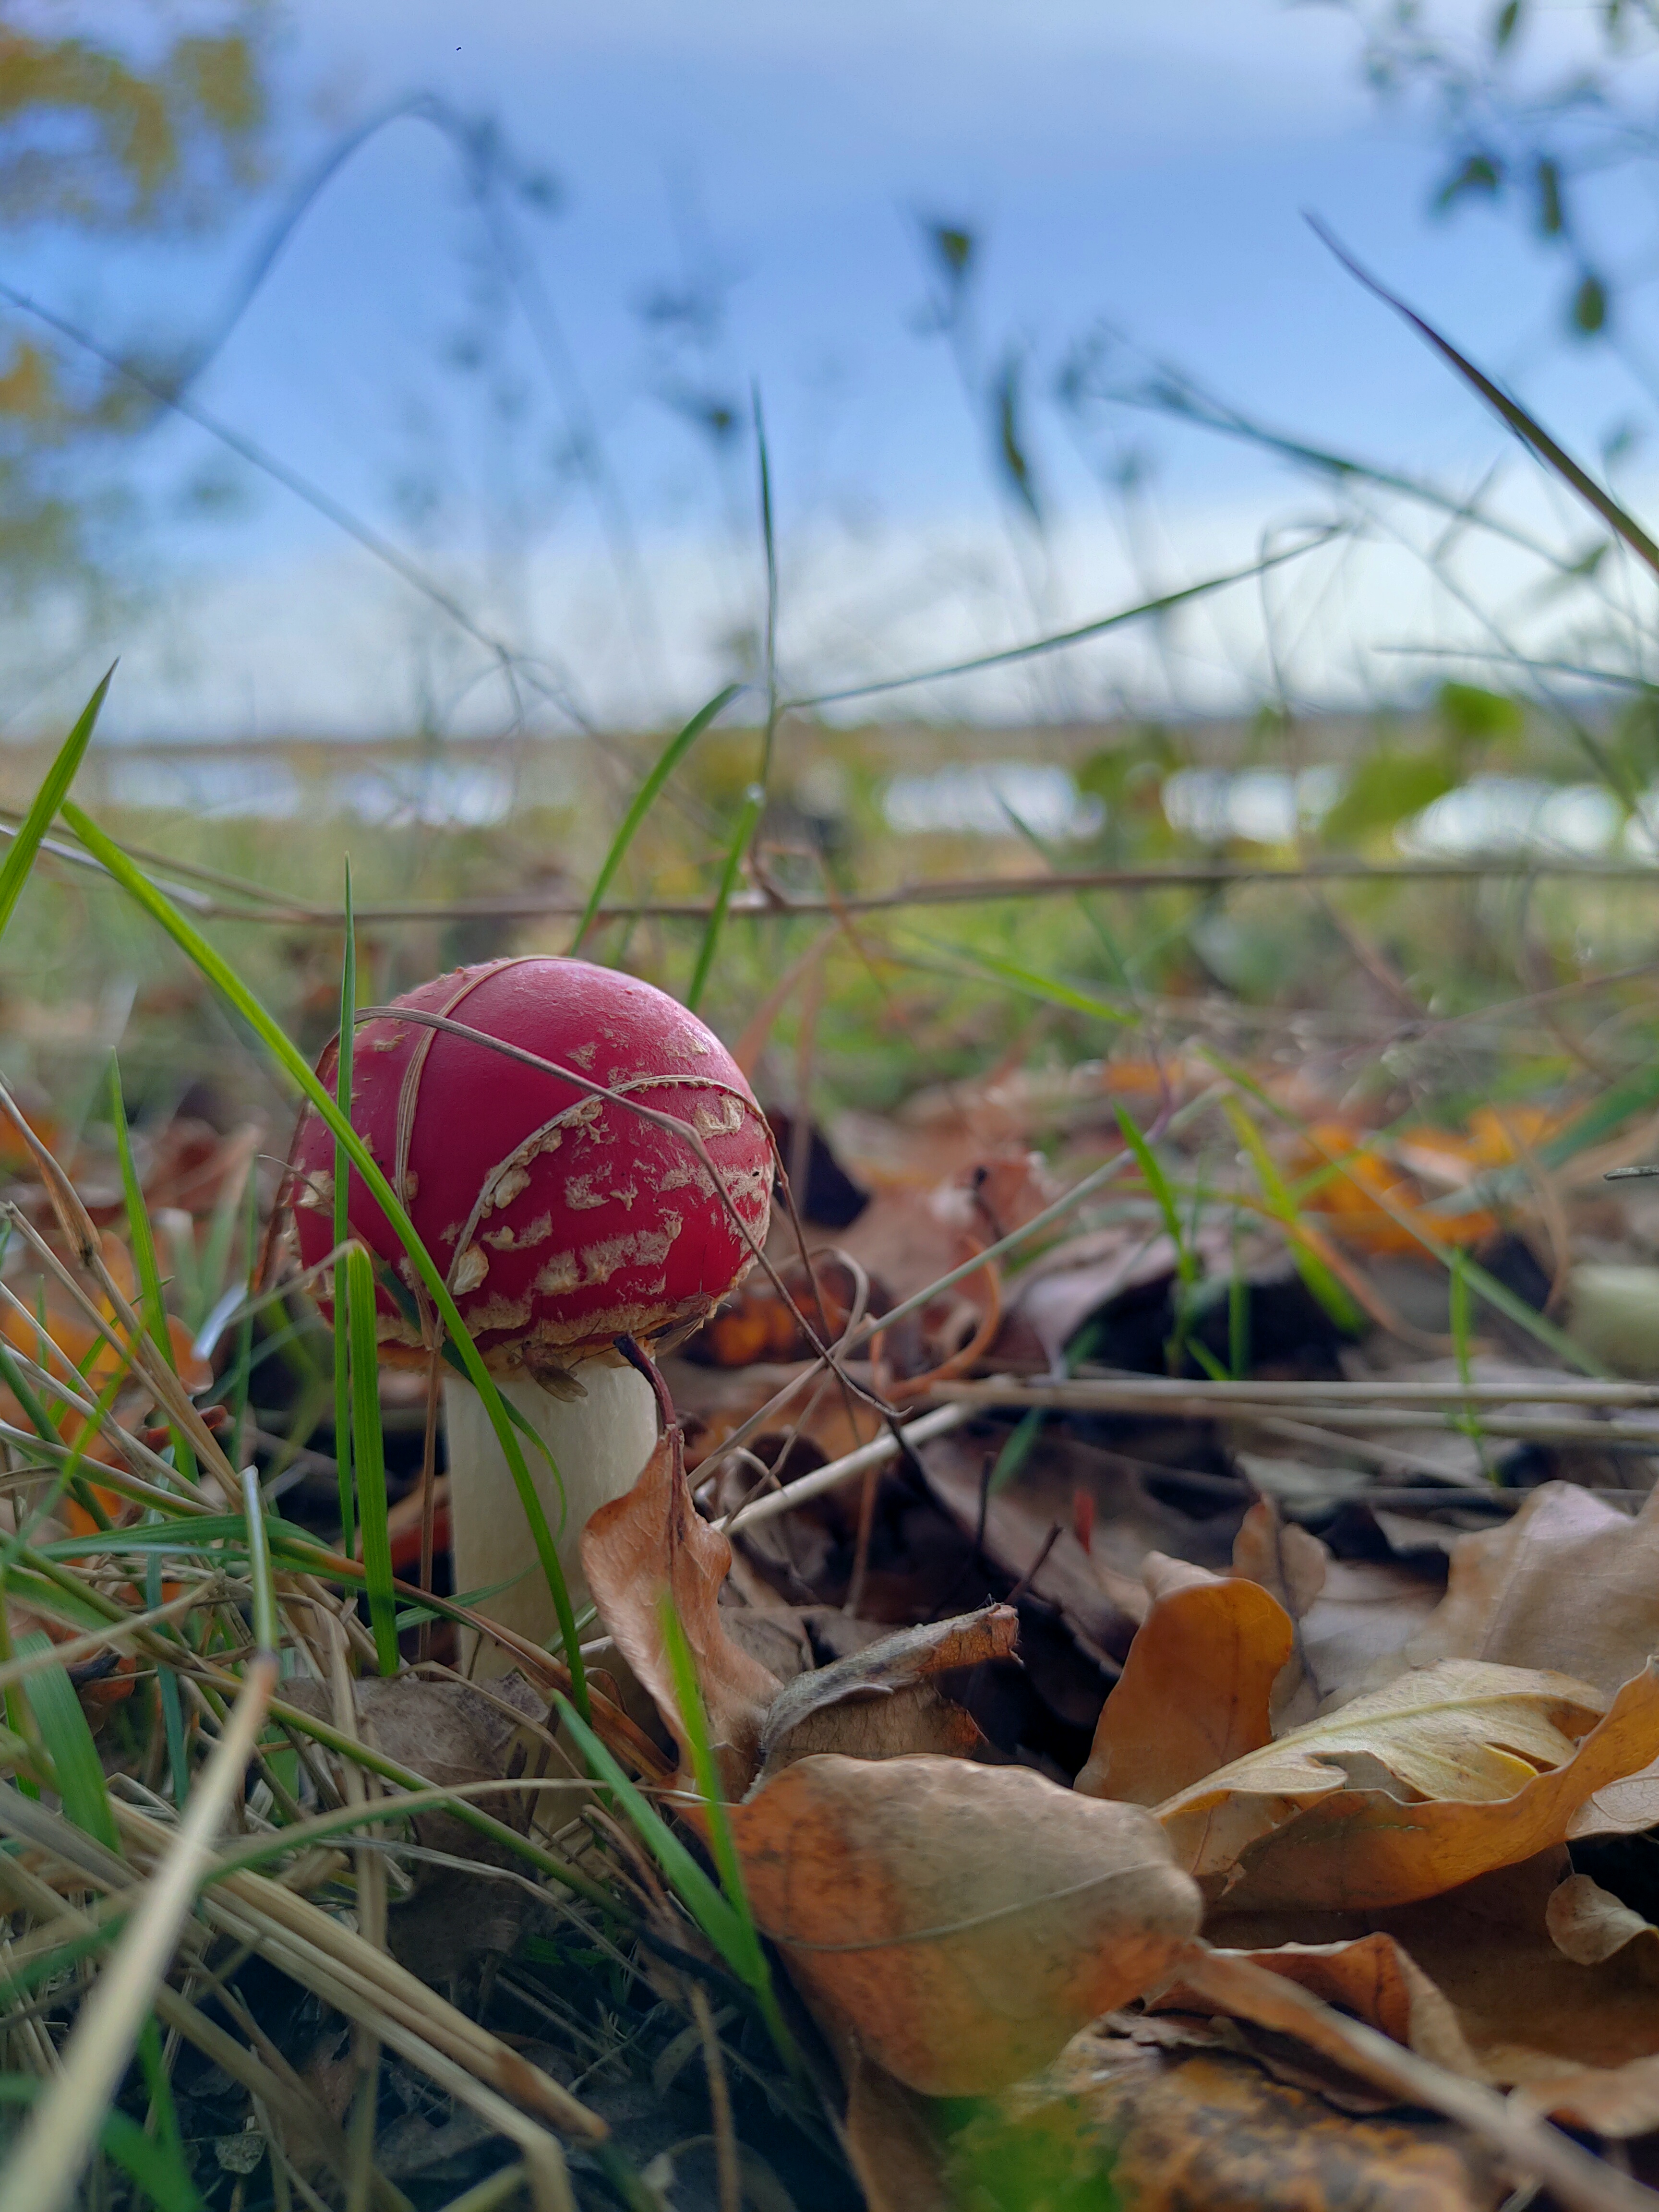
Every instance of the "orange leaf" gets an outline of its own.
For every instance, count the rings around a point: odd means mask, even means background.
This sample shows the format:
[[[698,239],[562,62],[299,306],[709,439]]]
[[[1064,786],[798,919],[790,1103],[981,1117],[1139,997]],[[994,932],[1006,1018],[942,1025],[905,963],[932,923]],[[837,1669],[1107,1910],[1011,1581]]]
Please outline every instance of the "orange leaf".
[[[1291,1619],[1272,1594],[1252,1580],[1212,1580],[1172,1590],[1157,1599],[1132,1642],[1121,1679],[1105,1701],[1089,1758],[1074,1786],[1089,1796],[1152,1807],[1270,1741],[1269,1704],[1273,1681],[1291,1655],[1295,1636]]]
[[[1453,2008],[1432,1980],[1392,1936],[1376,1932],[1352,1941],[1327,1944],[1288,1944],[1270,1948],[1220,1954],[1246,1958],[1308,1990],[1324,2002],[1339,2007],[1441,2066],[1470,2078],[1482,2078]],[[1214,2012],[1213,1996],[1188,1989],[1179,1979],[1149,2002],[1148,2010]]]
[[[1152,1983],[1197,1926],[1201,1909],[1196,1887],[1173,1865],[1167,1841],[1145,1811],[1078,1796],[1032,1771],[920,1754],[873,1762],[822,1754],[791,1765],[731,1814],[750,1905],[762,1928],[782,1946],[793,1972],[834,2031],[908,2087],[933,2096],[986,2094],[1046,2063],[1080,2026]]]

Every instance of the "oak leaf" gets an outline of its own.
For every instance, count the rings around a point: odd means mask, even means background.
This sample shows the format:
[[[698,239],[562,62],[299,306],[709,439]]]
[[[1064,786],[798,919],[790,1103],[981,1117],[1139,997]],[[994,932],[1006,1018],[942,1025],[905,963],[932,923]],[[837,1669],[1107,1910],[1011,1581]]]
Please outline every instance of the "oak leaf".
[[[1546,1925],[1552,1942],[1565,1957],[1579,1965],[1598,1966],[1616,1955],[1638,1937],[1659,1937],[1659,1930],[1633,1909],[1583,1874],[1571,1874],[1552,1891],[1546,1909]]]
[[[1320,1708],[1325,1689],[1309,1661],[1303,1624],[1325,1589],[1331,1562],[1326,1545],[1293,1521],[1285,1521],[1274,1498],[1261,1496],[1245,1514],[1233,1546],[1232,1575],[1261,1586],[1276,1599],[1294,1626],[1293,1648],[1273,1686],[1269,1710],[1273,1733],[1281,1735],[1312,1718]]]
[[[946,1702],[934,1686],[933,1677],[1012,1656],[1018,1632],[1018,1614],[1013,1607],[992,1603],[971,1614],[894,1632],[827,1665],[799,1674],[778,1689],[765,1716],[760,1742],[766,1775],[813,1753],[841,1753],[866,1759],[929,1750],[967,1757],[981,1744],[979,1729],[964,1710]]]
[[[1201,1917],[1198,1889],[1176,1867],[1158,1824],[1140,1808],[1081,1797],[1024,1767],[985,1767],[961,1759],[921,1755],[872,1762],[826,1754],[795,1763],[730,1814],[751,1907],[834,2036],[913,2088],[933,2096],[985,2094],[1045,2064],[1079,2027],[1155,1982]]]
[[[1567,1874],[1567,1853],[1558,1848],[1428,1900],[1369,1916],[1324,1916],[1327,1922],[1371,1918],[1370,1933],[1317,1945],[1271,1942],[1291,1924],[1311,1929],[1315,1915],[1270,1916],[1225,1913],[1210,1923],[1223,1960],[1242,1958],[1309,1990],[1424,2057],[1504,2089],[1554,2120],[1620,2137],[1659,2128],[1659,1942],[1644,1921],[1585,1877]],[[1176,2008],[1149,2026],[1190,2019],[1189,2005],[1212,2014],[1216,2003],[1174,1984],[1158,2001]]]
[[[1427,1973],[1393,1936],[1379,1931],[1349,1941],[1322,1944],[1289,1943],[1266,1949],[1223,1951],[1220,1955],[1247,1958],[1364,2021],[1448,2070],[1473,2078],[1483,2078],[1452,2005]],[[1148,2002],[1152,2012],[1211,2012],[1212,2002],[1177,1980]]]

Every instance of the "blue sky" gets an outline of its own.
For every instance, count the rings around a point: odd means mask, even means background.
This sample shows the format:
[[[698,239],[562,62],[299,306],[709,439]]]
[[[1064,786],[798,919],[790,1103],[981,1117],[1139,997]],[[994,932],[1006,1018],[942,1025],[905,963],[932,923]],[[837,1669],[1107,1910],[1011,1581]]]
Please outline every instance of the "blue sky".
[[[1359,80],[1355,28],[1337,9],[1260,0],[611,0],[598,9],[524,0],[335,0],[282,17],[283,161],[293,176],[340,130],[416,91],[499,124],[515,151],[559,180],[557,212],[515,215],[568,365],[556,392],[520,318],[470,312],[485,263],[450,147],[418,123],[394,124],[354,156],[307,216],[198,392],[203,403],[394,540],[495,631],[535,654],[595,720],[653,719],[696,703],[760,611],[750,450],[734,438],[723,462],[672,397],[762,393],[773,461],[791,678],[810,688],[993,646],[1251,556],[1267,528],[1329,512],[1324,495],[1249,450],[1125,413],[1096,428],[1096,454],[1138,455],[1147,486],[1133,543],[1050,394],[1066,353],[1092,330],[1125,334],[1124,362],[1170,360],[1270,422],[1473,488],[1507,442],[1425,349],[1339,268],[1303,221],[1310,210],[1586,447],[1644,400],[1619,362],[1559,337],[1559,268],[1490,215],[1435,225],[1424,210],[1444,156],[1417,118],[1381,114]],[[123,615],[128,666],[111,722],[126,734],[491,725],[507,708],[473,646],[304,505],[176,422],[158,430],[137,465],[162,516],[143,559],[164,582],[143,613]],[[213,240],[182,246],[21,237],[6,245],[11,278],[109,334],[207,326],[269,215],[265,202]],[[986,409],[969,410],[949,345],[921,330],[931,279],[919,238],[923,218],[968,222],[984,243],[975,312],[981,363],[1018,358],[1048,541],[1027,532],[994,477]],[[1052,683],[914,696],[916,710],[1092,712],[1160,684],[1200,704],[1248,703],[1263,679],[1249,612],[1194,635],[1190,666],[1155,668],[1142,640]],[[1309,600],[1303,678],[1316,693],[1395,680],[1398,662],[1359,662],[1360,641],[1422,628],[1421,585],[1382,566],[1336,626]],[[709,279],[720,312],[699,343],[671,347],[641,306],[685,284],[688,268]],[[599,434],[611,520],[561,462],[573,389]],[[175,488],[206,476],[238,502],[210,524],[177,507]],[[491,367],[459,372],[457,342],[482,336]],[[635,585],[617,584],[619,532],[633,546]],[[1542,491],[1518,480],[1515,497],[1547,515]]]

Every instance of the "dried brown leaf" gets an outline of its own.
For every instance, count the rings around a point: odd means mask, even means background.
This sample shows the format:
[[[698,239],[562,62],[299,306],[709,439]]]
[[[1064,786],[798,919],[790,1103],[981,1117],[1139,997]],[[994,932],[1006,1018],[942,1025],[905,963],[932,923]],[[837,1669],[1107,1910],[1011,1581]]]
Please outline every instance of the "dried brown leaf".
[[[448,1787],[499,1777],[507,1773],[515,1738],[526,1723],[538,1723],[547,1717],[548,1702],[515,1673],[493,1680],[485,1690],[461,1681],[428,1680],[408,1674],[392,1679],[363,1678],[352,1683],[352,1697],[359,1733],[366,1745],[399,1764],[415,1770],[435,1787]],[[298,1677],[283,1684],[283,1699],[326,1722],[334,1717],[331,1694],[325,1685]]]
[[[514,1672],[480,1685],[410,1676],[357,1679],[351,1686],[357,1735],[364,1744],[442,1789],[542,1771],[547,1700]],[[459,1983],[479,1972],[486,1956],[511,1954],[539,1910],[524,1887],[449,1866],[414,1863],[415,1895],[392,1912],[388,1926],[389,1946],[400,1961],[435,1985]],[[508,1846],[481,1835],[449,1813],[434,1810],[416,1815],[413,1826],[420,1846],[485,1868],[513,1867],[515,1860]],[[285,1700],[326,1722],[337,1718],[328,1686],[301,1677],[283,1682]],[[528,1826],[537,1810],[535,1798],[509,1793],[489,1797],[486,1809],[512,1826]]]
[[[1498,2154],[1510,2169],[1550,2188],[1555,2200],[1572,2212],[1651,2212],[1655,2194],[1544,2122],[1522,2101],[1504,2099],[1485,2084],[1438,2066],[1244,1954],[1188,1944],[1182,1969],[1211,2007],[1302,2043],[1407,2104],[1427,2107],[1455,2120]]]
[[[1582,1877],[1567,1875],[1566,1853],[1559,1850],[1483,1879],[1447,1896],[1380,1916],[1381,1925],[1427,1971],[1453,2007],[1469,2046],[1487,2080],[1517,2091],[1528,2105],[1559,2121],[1613,2136],[1639,2135],[1659,2126],[1659,1947],[1625,1920],[1622,1909]],[[1588,1954],[1628,1930],[1633,1937],[1593,1961]],[[1557,1937],[1557,1930],[1586,1957],[1571,1958]]]
[[[855,1758],[890,1757],[920,1750],[953,1751],[959,1755],[978,1742],[977,1731],[965,1716],[947,1706],[931,1686],[932,1676],[1012,1656],[1019,1623],[1011,1606],[992,1605],[958,1619],[901,1630],[819,1669],[799,1675],[780,1689],[764,1718],[760,1747],[769,1773],[780,1764],[814,1752],[836,1751]],[[933,1741],[918,1741],[918,1729],[926,1729]]]
[[[1392,1968],[1376,1947],[1384,1945],[1432,1986],[1453,2016],[1478,2079],[1518,2091],[1530,2106],[1559,2121],[1620,2136],[1659,2127],[1659,1948],[1647,1939],[1646,1924],[1583,1877],[1569,1875],[1566,1852],[1558,1847],[1430,1900],[1370,1915],[1223,1915],[1210,1924],[1226,1956],[1249,1956],[1258,1966],[1292,1978],[1397,2041],[1458,2071],[1443,2039],[1443,2015],[1416,1998],[1404,2012],[1393,1993]],[[1274,1941],[1297,1926],[1311,1934],[1322,1918],[1330,1933],[1370,1917],[1370,1931],[1313,1948]],[[1330,1980],[1313,1982],[1300,1962],[1323,1957]],[[1584,1957],[1569,1957],[1558,1936]]]
[[[603,1623],[637,1679],[650,1694],[688,1760],[688,1740],[677,1704],[663,1636],[661,1607],[669,1598],[692,1655],[726,1794],[740,1797],[760,1769],[759,1742],[764,1714],[780,1689],[776,1677],[728,1636],[718,1598],[732,1559],[728,1540],[697,1514],[686,1477],[681,1433],[676,1426],[663,1436],[632,1489],[595,1511],[581,1535],[582,1568]]]
[[[1272,1498],[1259,1498],[1246,1514],[1234,1542],[1232,1572],[1269,1590],[1293,1622],[1304,1617],[1324,1589],[1330,1556],[1324,1544],[1295,1522],[1286,1522]]]
[[[1378,1931],[1349,1942],[1317,1945],[1290,1943],[1268,1949],[1228,1952],[1222,1955],[1247,1958],[1373,2027],[1398,2043],[1453,2072],[1472,2078],[1483,2078],[1450,2002],[1394,1936]],[[1158,1995],[1149,2008],[1161,2012],[1209,2012],[1210,2001],[1178,1980]]]
[[[1084,1650],[1115,1660],[1122,1658],[1150,1604],[1141,1571],[1150,1552],[1187,1553],[1213,1569],[1226,1565],[1235,1524],[1231,1510],[1213,1523],[1195,1521],[1149,1493],[1140,1468],[1111,1452],[1063,1433],[1048,1432],[1014,1485],[988,1494],[985,1480],[991,1456],[984,1442],[953,1433],[923,1446],[919,1455],[932,1493],[970,1540],[981,1535],[984,1558],[1015,1579],[1028,1576],[1041,1556],[1043,1563],[1029,1583],[1031,1594],[1058,1608]],[[1087,1549],[1074,1532],[1079,1495],[1087,1501],[1094,1524]]]
[[[1271,1495],[1260,1498],[1246,1514],[1234,1542],[1232,1572],[1270,1591],[1295,1626],[1293,1648],[1273,1686],[1269,1708],[1273,1733],[1281,1735],[1314,1717],[1320,1707],[1324,1691],[1308,1662],[1301,1624],[1323,1593],[1330,1562],[1326,1546],[1295,1522],[1286,1521]]]
[[[1546,1667],[1589,1682],[1609,1697],[1659,1650],[1659,1490],[1652,1492],[1635,1520],[1576,1485],[1553,1483],[1541,1486],[1510,1520],[1493,1529],[1462,1535],[1452,1548],[1447,1595],[1405,1650],[1404,1663],[1417,1667],[1446,1657],[1476,1658],[1522,1667]]]
[[[988,1768],[948,1758],[910,1756],[876,1763],[823,1755],[795,1763],[731,1814],[751,1907],[835,2034],[909,2087],[932,2095],[985,2094],[1046,2063],[1081,2025],[1151,1984],[1199,1922],[1197,1889],[1176,1867],[1158,1826],[1141,1809],[1080,1797],[1024,1767]]]
[[[1559,1884],[1550,1895],[1546,1910],[1546,1924],[1553,1943],[1566,1958],[1580,1965],[1597,1966],[1613,1957],[1638,1937],[1659,1937],[1659,1931],[1641,1915],[1584,1875],[1574,1873]]]

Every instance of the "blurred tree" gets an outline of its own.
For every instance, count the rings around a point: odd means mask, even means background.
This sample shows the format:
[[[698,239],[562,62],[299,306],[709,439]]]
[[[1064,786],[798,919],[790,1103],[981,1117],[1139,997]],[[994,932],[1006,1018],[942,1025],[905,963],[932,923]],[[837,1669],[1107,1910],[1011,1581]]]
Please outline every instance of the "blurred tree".
[[[267,86],[272,17],[263,0],[125,0],[119,9],[71,0],[0,0],[0,222],[14,240],[46,232],[142,235],[203,230],[223,222],[264,177],[270,104]],[[132,514],[118,488],[115,454],[155,413],[158,402],[115,370],[62,352],[21,313],[0,316],[0,568],[14,611],[29,608],[47,594],[84,604],[102,599],[112,582],[109,526]],[[142,366],[166,387],[182,384],[198,363],[149,356]]]
[[[1431,205],[1443,216],[1482,204],[1506,210],[1559,260],[1564,270],[1561,310],[1565,327],[1583,339],[1608,333],[1622,294],[1652,274],[1653,240],[1631,249],[1627,203],[1621,203],[1622,252],[1597,216],[1598,183],[1620,169],[1659,162],[1659,91],[1650,64],[1659,56],[1659,0],[1579,0],[1579,5],[1542,7],[1534,0],[1496,0],[1479,13],[1449,0],[1429,8],[1418,0],[1323,0],[1353,17],[1364,34],[1364,72],[1381,97],[1423,104],[1448,149]]]

